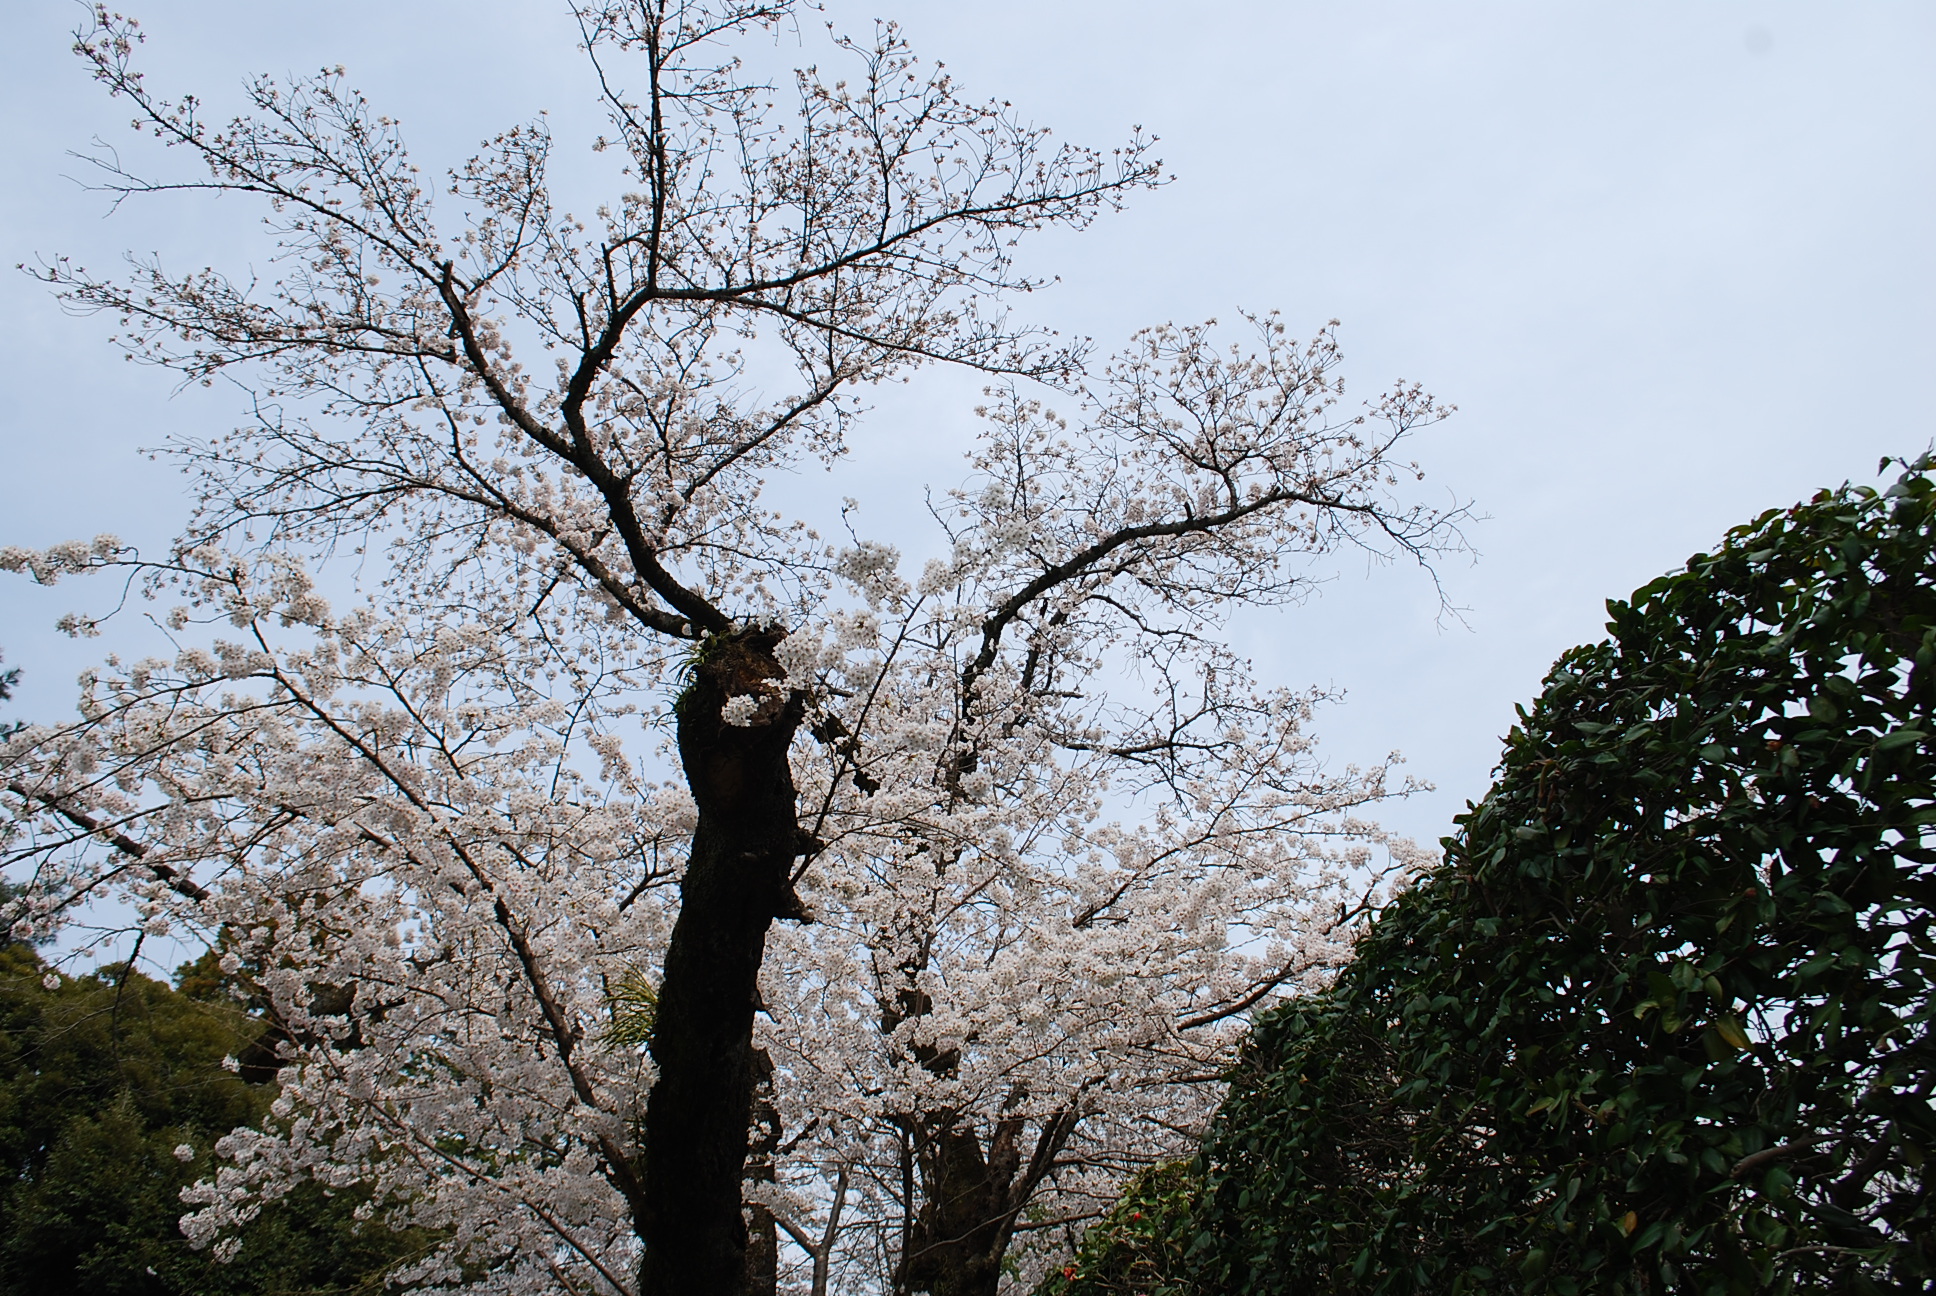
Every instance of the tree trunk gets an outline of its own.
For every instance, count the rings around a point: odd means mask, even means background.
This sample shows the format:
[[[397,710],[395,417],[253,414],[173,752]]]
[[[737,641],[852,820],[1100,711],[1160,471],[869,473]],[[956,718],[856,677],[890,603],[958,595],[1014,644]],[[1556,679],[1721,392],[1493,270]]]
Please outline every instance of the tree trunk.
[[[1022,1155],[1027,1122],[1018,1112],[996,1120],[985,1147],[973,1127],[954,1121],[930,1123],[914,1116],[907,1119],[916,1150],[923,1200],[908,1235],[895,1286],[897,1292],[925,1292],[937,1296],[995,1296],[1018,1218],[1081,1123],[1080,1108],[1073,1102],[1043,1117],[1031,1151]],[[1024,1096],[1019,1090],[1010,1096],[1014,1105]]]
[[[641,1296],[742,1296],[747,1278],[747,1238],[741,1202],[753,1078],[751,1035],[765,935],[774,917],[805,917],[788,879],[800,846],[788,749],[803,712],[803,699],[774,692],[784,673],[772,657],[780,632],[746,629],[708,638],[695,657],[692,681],[677,700],[677,742],[699,817],[681,890],[681,908],[668,946],[651,1048],[659,1074],[647,1102],[646,1177]],[[749,695],[760,701],[746,726],[726,724],[720,712],[729,698]]]
[[[926,1198],[915,1221],[899,1287],[904,1290],[942,1296],[996,1296],[1016,1208],[1012,1191],[1019,1163],[1015,1141],[1019,1123],[1002,1122],[986,1156],[973,1130],[945,1128],[927,1134],[919,1155]]]
[[[1025,1122],[1012,1117],[997,1121],[986,1151],[974,1128],[945,1117],[934,1121],[914,1112],[904,1116],[903,1191],[906,1196],[901,1258],[893,1287],[897,1294],[923,1292],[938,1296],[995,1296],[1017,1212],[1035,1186],[1033,1181],[1017,1182],[1023,1167],[1018,1143]],[[882,1033],[891,1036],[902,1022],[933,1012],[932,998],[916,984],[924,955],[899,969],[907,981],[883,1008]],[[960,1066],[960,1050],[916,1043],[911,1052],[923,1068],[938,1076],[953,1076]],[[1061,1147],[1060,1118],[1043,1136]],[[913,1201],[917,1173],[922,1196],[918,1210]]]
[[[775,1159],[781,1139],[781,1118],[776,1103],[775,1068],[765,1049],[751,1049],[753,1076],[746,1183],[772,1185],[776,1178]],[[746,1296],[776,1296],[778,1279],[778,1225],[773,1213],[763,1205],[751,1204],[746,1209],[749,1237],[747,1256]]]

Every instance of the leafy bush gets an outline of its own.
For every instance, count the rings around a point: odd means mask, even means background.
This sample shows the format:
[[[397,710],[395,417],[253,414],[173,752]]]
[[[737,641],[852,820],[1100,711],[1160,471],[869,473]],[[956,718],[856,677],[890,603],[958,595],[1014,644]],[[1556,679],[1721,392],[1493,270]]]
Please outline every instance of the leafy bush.
[[[1173,1161],[1152,1166],[1131,1179],[1111,1212],[1089,1230],[1077,1259],[1049,1277],[1038,1290],[1041,1296],[1181,1296],[1194,1291],[1195,1269],[1190,1252],[1197,1235],[1193,1207],[1203,1188],[1199,1167],[1188,1161]]]
[[[1610,639],[1565,654],[1509,736],[1495,786],[1446,843],[1447,859],[1379,916],[1334,988],[1261,1020],[1202,1158],[1203,1192],[1176,1205],[1163,1230],[1190,1232],[1188,1290],[1227,1293],[1923,1291],[1936,1272],[1925,1158],[1936,1148],[1936,1056],[1930,1037],[1936,818],[1936,556],[1936,495],[1923,460],[1885,494],[1849,487],[1732,531],[1720,550],[1610,606]],[[1119,1289],[1071,1283],[1071,1296]]]
[[[208,1001],[119,968],[43,985],[46,969],[28,945],[10,942],[0,949],[0,1152],[7,1174],[0,1186],[0,1296],[54,1296],[83,1291],[111,1296],[252,1296],[263,1294],[382,1292],[381,1272],[427,1240],[353,1218],[362,1195],[305,1184],[270,1206],[242,1233],[239,1253],[226,1266],[189,1247],[178,1226],[181,1188],[212,1172],[212,1142],[230,1129],[259,1119],[276,1093],[273,1084],[253,1084],[222,1066],[224,1056],[247,1057],[265,1026],[238,1009],[211,976],[212,958],[183,969],[183,987],[208,991]]]

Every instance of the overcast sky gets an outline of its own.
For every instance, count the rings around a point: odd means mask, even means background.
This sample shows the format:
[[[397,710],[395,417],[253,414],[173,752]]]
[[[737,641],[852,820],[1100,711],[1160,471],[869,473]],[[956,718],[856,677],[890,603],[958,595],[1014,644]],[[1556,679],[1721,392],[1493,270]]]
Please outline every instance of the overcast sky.
[[[1500,737],[1558,652],[1602,633],[1603,605],[1709,546],[1731,525],[1846,479],[1873,480],[1879,456],[1919,452],[1936,433],[1927,391],[1936,354],[1936,6],[1925,3],[1373,3],[1138,4],[1122,0],[888,0],[867,6],[836,0],[826,16],[849,31],[897,17],[920,53],[1072,141],[1109,146],[1137,123],[1156,133],[1175,182],[1083,234],[1038,240],[1025,264],[1062,282],[1025,304],[1035,319],[1113,348],[1137,325],[1278,308],[1299,336],[1337,317],[1355,392],[1416,378],[1460,411],[1415,444],[1433,490],[1472,501],[1490,519],[1470,532],[1479,556],[1441,572],[1466,625],[1440,623],[1432,583],[1415,570],[1344,567],[1315,603],[1242,621],[1234,634],[1268,681],[1336,686],[1347,698],[1322,716],[1324,745],[1342,761],[1399,749],[1440,790],[1386,815],[1396,827],[1432,839],[1485,787]],[[150,83],[228,107],[243,76],[343,63],[381,112],[400,118],[419,161],[442,168],[484,136],[546,108],[569,160],[598,122],[560,5],[494,0],[128,0],[148,28]],[[108,530],[157,549],[186,514],[180,478],[137,448],[235,419],[234,392],[172,393],[167,375],[123,364],[105,342],[108,321],[69,318],[23,274],[0,278],[0,424],[6,485],[0,543],[40,544]],[[110,216],[66,151],[126,139],[126,111],[96,92],[66,49],[81,8],[60,0],[6,0],[0,20],[0,248],[7,264],[62,252],[104,267],[124,248],[161,251],[179,266],[247,256],[247,214],[238,203],[140,206]],[[882,399],[844,483],[874,534],[911,533],[919,486],[955,484],[976,383],[939,375]],[[64,585],[51,593],[0,580],[0,647],[26,674],[17,714],[52,720],[71,708],[73,676],[101,651],[54,635],[53,616],[102,592]],[[798,57],[826,58],[811,22]]]

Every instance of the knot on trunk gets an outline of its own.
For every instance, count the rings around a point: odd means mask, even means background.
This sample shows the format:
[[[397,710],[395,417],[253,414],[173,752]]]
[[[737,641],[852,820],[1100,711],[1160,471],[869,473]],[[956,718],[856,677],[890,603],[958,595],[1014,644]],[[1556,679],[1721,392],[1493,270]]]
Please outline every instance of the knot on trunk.
[[[787,634],[782,628],[747,627],[708,636],[694,649],[687,663],[687,682],[675,706],[681,723],[703,723],[709,718],[733,728],[750,730],[770,728],[780,721],[789,739],[803,716],[804,697],[785,686],[787,672],[777,659],[776,650]]]

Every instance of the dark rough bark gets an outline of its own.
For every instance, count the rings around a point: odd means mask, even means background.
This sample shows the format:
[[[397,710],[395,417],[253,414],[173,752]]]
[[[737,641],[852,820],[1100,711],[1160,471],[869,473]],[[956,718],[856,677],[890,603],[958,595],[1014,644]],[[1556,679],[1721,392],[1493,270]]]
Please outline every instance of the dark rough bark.
[[[1047,1116],[1025,1161],[1021,1151],[1027,1123],[1018,1115],[997,1121],[985,1151],[975,1132],[953,1125],[916,1127],[920,1176],[925,1197],[912,1229],[896,1287],[903,1292],[927,1292],[935,1296],[995,1296],[1018,1218],[1081,1121],[1073,1106]]]
[[[770,691],[783,674],[773,657],[779,632],[743,630],[708,638],[695,660],[692,680],[678,701],[678,747],[699,816],[662,978],[651,1049],[660,1074],[649,1097],[645,1123],[647,1176],[642,1296],[742,1296],[747,1278],[747,1238],[741,1200],[754,1072],[751,1035],[765,935],[774,917],[804,917],[789,883],[790,868],[800,849],[795,790],[786,756],[803,711],[802,700]],[[747,727],[724,724],[720,710],[731,696],[763,698]]]
[[[943,1129],[929,1135],[917,1154],[926,1198],[915,1220],[900,1285],[904,1291],[931,1293],[935,1296],[995,1296],[1014,1219],[1013,1183],[1020,1164],[1015,1123],[1003,1122],[985,1156],[979,1140],[971,1130]]]
[[[775,1157],[780,1144],[781,1120],[776,1102],[774,1065],[765,1050],[756,1048],[752,1050],[753,1078],[745,1181],[755,1184],[775,1183]],[[778,1277],[778,1227],[774,1215],[762,1205],[748,1205],[746,1212],[748,1232],[746,1296],[776,1296]]]

